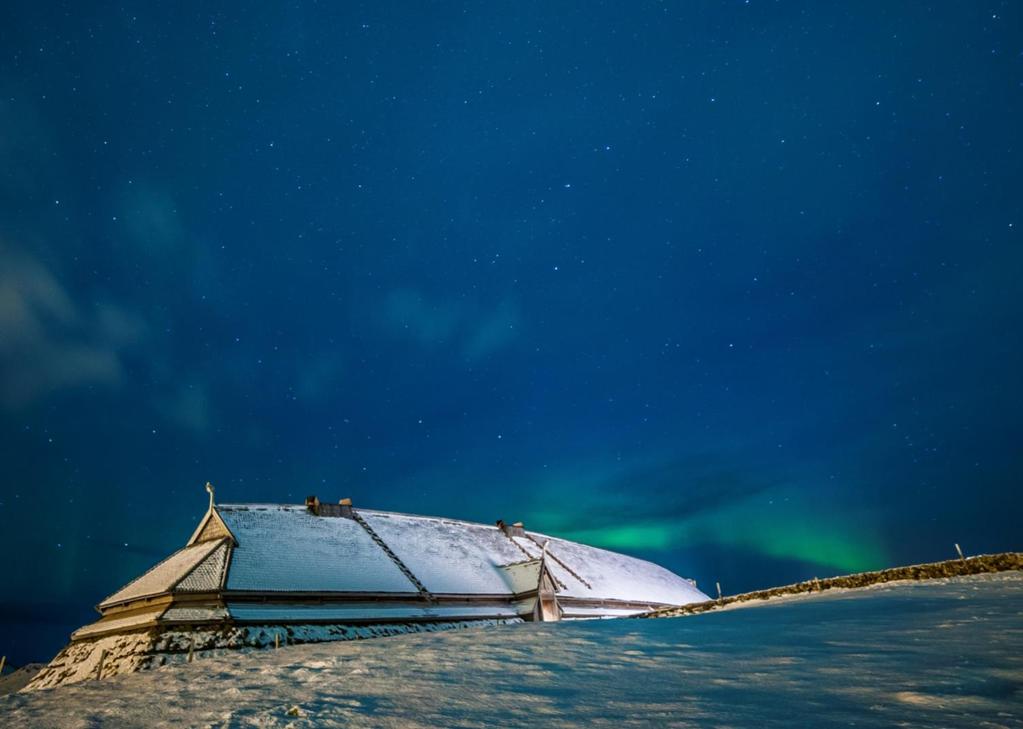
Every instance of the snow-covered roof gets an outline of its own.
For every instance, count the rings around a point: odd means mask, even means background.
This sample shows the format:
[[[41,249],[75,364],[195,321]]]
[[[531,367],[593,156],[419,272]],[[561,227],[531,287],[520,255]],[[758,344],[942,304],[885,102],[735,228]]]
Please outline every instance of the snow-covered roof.
[[[542,544],[549,540],[547,565],[550,571],[565,587],[557,594],[575,597],[593,597],[679,605],[707,600],[707,596],[686,580],[656,564],[618,553],[536,533],[529,533],[534,539],[515,538],[538,557],[542,549],[535,542]]]
[[[365,525],[352,518],[316,516],[303,506],[256,504],[217,506],[218,513],[237,540],[226,583],[228,590],[336,592],[417,592],[417,587],[405,572],[409,573],[434,595],[511,595],[514,591],[502,566],[541,556],[543,542],[548,542],[548,568],[559,584],[559,596],[670,604],[682,604],[707,599],[691,583],[654,563],[532,532],[510,538],[498,527],[456,520],[359,509],[358,513]]]
[[[295,593],[331,596],[349,593],[424,597],[488,596],[505,599],[537,588],[537,564],[519,569],[511,566],[540,558],[547,544],[545,564],[556,585],[558,598],[577,598],[590,601],[618,600],[636,604],[679,605],[708,599],[688,581],[653,563],[541,534],[449,519],[367,510],[349,511],[347,516],[319,516],[304,505],[255,504],[226,504],[212,507],[188,545],[100,603],[101,609],[156,595],[190,593],[247,593]],[[254,607],[237,606],[245,616],[259,610]],[[211,523],[217,526],[214,534],[204,533]]]
[[[194,567],[188,575],[179,581],[173,590],[176,592],[207,592],[217,590],[222,586],[229,553],[229,539],[222,538],[214,550]]]
[[[361,525],[352,519],[315,516],[303,506],[287,505],[253,504],[217,506],[217,511],[237,541],[230,563],[226,586],[228,590],[271,592],[385,592],[402,593],[417,592],[416,588]]]
[[[181,581],[187,578],[193,570],[223,543],[222,541],[209,541],[184,548],[174,553],[142,575],[102,601],[98,607],[104,607],[141,598],[165,593],[170,591]]]
[[[262,603],[228,603],[228,608],[233,618],[243,621],[273,623],[281,620],[314,622],[331,621],[339,623],[354,621],[444,618],[503,617],[513,617],[517,614],[511,605],[501,606],[457,605],[453,606],[376,604],[359,602],[333,605],[305,605]]]
[[[366,510],[359,509],[359,513],[406,566],[413,572],[432,594],[485,594],[508,595],[512,593],[506,580],[497,568],[501,565],[524,560],[525,556],[497,527],[458,521]]]

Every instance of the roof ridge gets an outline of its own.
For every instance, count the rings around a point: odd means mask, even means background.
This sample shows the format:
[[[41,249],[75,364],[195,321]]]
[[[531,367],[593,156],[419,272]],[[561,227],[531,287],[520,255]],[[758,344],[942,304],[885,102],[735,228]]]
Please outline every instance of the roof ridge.
[[[405,517],[464,524],[492,529],[498,529],[495,525],[482,522],[443,516],[419,514],[405,512],[366,508],[359,507],[360,512],[367,514],[374,514]],[[215,508],[228,510],[249,509],[256,507],[283,507],[293,510],[307,510],[305,504],[266,502],[238,502],[236,503],[217,503]]]
[[[375,509],[360,508],[360,511],[364,513],[389,515],[455,523],[465,524],[493,529],[498,529],[495,525],[463,519],[439,516],[408,513],[408,512],[387,511]]]

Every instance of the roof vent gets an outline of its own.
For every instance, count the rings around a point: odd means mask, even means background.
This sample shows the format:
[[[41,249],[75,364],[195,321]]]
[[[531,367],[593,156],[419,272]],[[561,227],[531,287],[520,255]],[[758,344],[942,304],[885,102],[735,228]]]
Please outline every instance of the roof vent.
[[[327,503],[323,503],[314,495],[306,498],[306,506],[309,512],[317,516],[326,517],[335,517],[354,518],[354,513],[351,498],[343,498],[338,504]]]
[[[498,520],[496,523],[497,527],[503,531],[507,537],[512,537],[517,536],[522,537],[526,536],[523,522],[516,522],[510,525],[509,525],[503,520]]]

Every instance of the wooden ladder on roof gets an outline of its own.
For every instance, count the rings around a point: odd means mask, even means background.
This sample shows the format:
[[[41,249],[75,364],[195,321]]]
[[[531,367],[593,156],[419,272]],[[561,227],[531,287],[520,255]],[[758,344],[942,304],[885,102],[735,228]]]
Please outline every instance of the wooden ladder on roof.
[[[428,601],[433,602],[434,597],[425,586],[398,556],[375,531],[363,517],[354,509],[352,509],[352,517],[367,533],[371,538],[385,553],[398,568],[402,573],[416,588],[422,597]]]
[[[548,549],[546,553],[548,557],[558,564],[564,569],[573,577],[581,583],[587,588],[591,590],[593,589],[591,584],[555,555]],[[530,534],[524,535],[543,550],[543,545],[534,537]]]

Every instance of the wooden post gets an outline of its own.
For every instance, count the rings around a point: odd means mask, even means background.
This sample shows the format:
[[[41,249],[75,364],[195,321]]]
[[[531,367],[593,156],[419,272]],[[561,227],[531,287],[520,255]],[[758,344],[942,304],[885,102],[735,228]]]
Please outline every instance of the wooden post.
[[[102,673],[106,658],[108,653],[106,649],[101,649],[99,660],[97,666],[96,676],[96,680],[98,680],[102,677]]]
[[[819,579],[815,575],[814,580],[814,582],[816,589],[817,592],[821,592],[822,590]]]
[[[965,558],[960,546],[958,543],[955,543],[955,548],[961,561],[965,562]]]
[[[193,662],[194,654],[194,635],[190,637],[190,641],[188,654],[187,659],[189,663]]]
[[[275,649],[279,649],[280,641],[280,635],[279,633],[275,633]]]
[[[718,599],[719,603],[722,599],[722,592],[720,584],[720,582],[715,582],[716,586]]]
[[[0,656],[0,676],[2,676],[6,661],[6,656]]]

